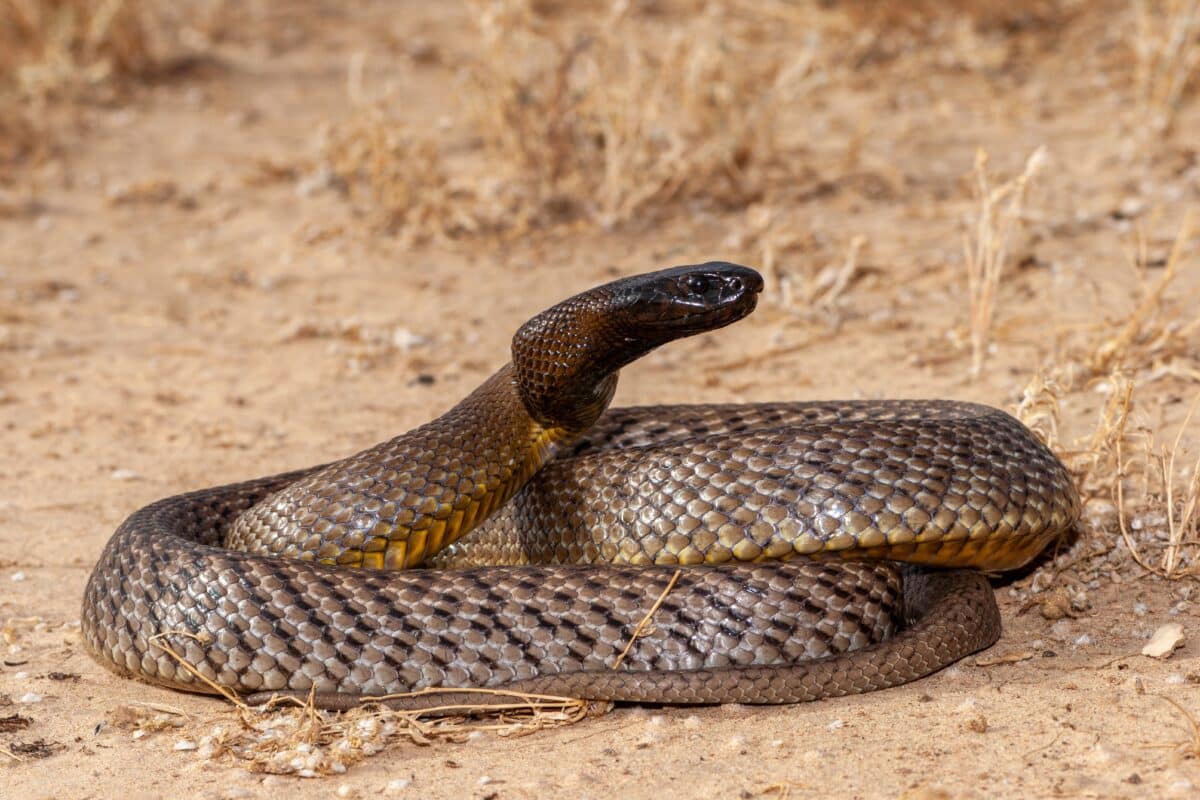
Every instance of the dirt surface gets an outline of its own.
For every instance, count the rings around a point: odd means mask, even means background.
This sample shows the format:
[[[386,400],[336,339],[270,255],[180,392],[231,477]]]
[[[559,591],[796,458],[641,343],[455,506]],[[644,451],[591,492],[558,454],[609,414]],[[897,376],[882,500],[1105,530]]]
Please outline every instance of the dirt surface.
[[[936,59],[893,58],[832,72],[786,126],[805,146],[792,191],[772,204],[731,209],[697,204],[608,230],[571,223],[519,237],[408,244],[374,230],[321,171],[317,130],[348,113],[347,67],[358,60],[368,81],[392,81],[409,117],[436,126],[462,87],[455,68],[468,12],[370,3],[353,15],[301,5],[262,30],[210,46],[211,62],[179,79],[138,88],[125,102],[81,111],[83,123],[57,131],[65,154],[14,178],[0,208],[0,630],[0,797],[299,797],[1188,797],[1200,792],[1196,734],[1167,697],[1200,716],[1200,641],[1195,578],[1165,581],[1133,566],[1102,503],[1089,536],[1113,553],[1111,565],[1086,570],[1076,562],[998,581],[1006,634],[990,651],[916,684],[880,693],[790,707],[630,708],[518,739],[486,734],[421,747],[403,738],[343,774],[311,779],[254,773],[230,755],[211,761],[187,746],[215,722],[234,718],[228,704],[120,680],[90,659],[79,641],[79,598],[92,565],[112,530],[134,509],[163,495],[324,461],[383,440],[442,412],[505,361],[510,333],[533,313],[574,292],[621,274],[720,257],[766,267],[772,285],[755,315],[730,329],[666,347],[624,370],[616,403],[946,396],[1014,408],[1037,368],[1068,363],[1078,340],[1104,341],[1145,296],[1128,256],[1143,233],[1147,283],[1158,279],[1186,210],[1200,199],[1196,102],[1181,106],[1174,133],[1138,146],[1128,84],[1111,62],[1116,28],[1084,20],[1063,31],[985,35]],[[1034,181],[998,297],[992,346],[982,376],[971,380],[962,234],[976,208],[969,177],[977,147],[989,151],[996,173],[1012,176],[1039,145],[1049,161]],[[1182,355],[1137,364],[1134,426],[1170,446],[1196,391],[1198,336],[1184,326]],[[1113,386],[1101,376],[1062,394],[1059,435],[1066,449],[1090,433]],[[1193,320],[1200,285],[1194,237],[1162,306]],[[120,709],[145,702],[182,711],[182,727],[136,734],[120,724]],[[816,290],[823,269],[843,264],[856,236],[865,238],[851,282],[824,303]],[[1151,631],[1178,621],[1188,640],[1167,660],[1139,655]],[[1072,598],[1061,619],[1030,591],[1052,585]],[[1194,462],[1199,432],[1195,422],[1181,440],[1176,473]]]

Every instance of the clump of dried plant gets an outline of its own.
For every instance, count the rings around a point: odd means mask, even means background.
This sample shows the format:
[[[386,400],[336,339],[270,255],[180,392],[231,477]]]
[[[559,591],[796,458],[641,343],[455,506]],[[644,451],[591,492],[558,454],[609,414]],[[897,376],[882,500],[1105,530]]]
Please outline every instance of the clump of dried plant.
[[[1043,437],[1074,473],[1085,505],[1085,532],[1106,542],[1101,550],[1109,551],[1118,539],[1130,559],[1145,570],[1171,579],[1200,573],[1200,455],[1190,467],[1183,466],[1189,445],[1198,445],[1192,424],[1200,398],[1195,399],[1168,445],[1158,442],[1153,432],[1159,425],[1139,424],[1135,418],[1162,411],[1161,406],[1136,413],[1137,388],[1171,377],[1192,384],[1200,381],[1196,360],[1196,338],[1200,331],[1200,320],[1193,305],[1171,297],[1169,290],[1184,265],[1192,236],[1192,214],[1185,217],[1161,273],[1154,282],[1146,279],[1144,254],[1134,258],[1141,298],[1121,320],[1107,321],[1097,329],[1102,333],[1068,348],[1050,369],[1038,372],[1026,388],[1016,414]],[[1100,390],[1107,396],[1090,434],[1072,443],[1064,443],[1059,436],[1059,409],[1064,396],[1089,389]]]
[[[589,704],[580,700],[483,692],[492,696],[487,703],[435,706],[419,711],[396,711],[375,704],[343,712],[322,711],[305,702],[289,703],[283,708],[241,706],[235,718],[219,721],[193,739],[187,739],[183,749],[195,750],[200,759],[212,760],[227,757],[240,761],[249,771],[310,777],[342,773],[354,764],[380,752],[399,739],[423,746],[441,741],[461,742],[484,731],[502,736],[524,736],[540,730],[579,722],[591,712]]]
[[[460,116],[475,136],[465,144],[453,142],[454,130],[417,134],[391,111],[387,99],[374,98],[349,121],[334,124],[325,148],[327,161],[349,187],[362,189],[377,218],[390,227],[413,230],[412,238],[486,232],[514,234],[571,221],[610,228],[669,208],[687,208],[696,203],[740,209],[762,197],[773,183],[785,182],[791,168],[788,149],[780,142],[780,110],[807,91],[818,68],[816,39],[803,39],[800,49],[761,49],[736,26],[726,27],[723,10],[714,3],[700,13],[678,16],[678,25],[650,30],[630,4],[617,4],[605,14],[547,15],[528,2],[494,0],[475,4],[479,60],[466,68]]]
[[[128,80],[145,80],[169,74],[196,63],[194,55],[184,54],[181,40],[185,31],[191,31],[183,16],[202,13],[199,9],[151,0],[0,0],[0,179],[7,167],[36,161],[48,154],[49,108],[82,101],[108,101]],[[206,14],[216,17],[221,9],[207,9]]]
[[[39,101],[63,95],[74,95],[104,83],[113,76],[146,74],[157,63],[147,22],[145,3],[128,0],[109,0],[105,2],[89,2],[85,0],[0,0],[0,75],[24,97]]]
[[[983,150],[977,151],[973,170],[974,188],[977,208],[964,233],[964,245],[969,303],[969,326],[971,349],[971,376],[978,377],[982,371],[989,345],[998,288],[1009,258],[1010,240],[1015,227],[1020,223],[1027,186],[1046,163],[1045,148],[1038,148],[1028,157],[1022,172],[1015,177],[997,184],[988,170],[988,156]]]

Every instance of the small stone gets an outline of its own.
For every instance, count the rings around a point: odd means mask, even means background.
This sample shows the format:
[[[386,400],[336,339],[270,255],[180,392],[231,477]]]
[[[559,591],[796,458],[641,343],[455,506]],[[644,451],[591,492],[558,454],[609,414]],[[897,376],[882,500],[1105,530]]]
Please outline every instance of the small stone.
[[[988,730],[988,723],[986,717],[982,714],[976,714],[966,721],[963,725],[964,729],[973,733],[982,734]]]
[[[133,470],[125,469],[115,469],[110,475],[110,480],[121,481],[130,481],[139,479],[140,475]]]
[[[21,571],[17,571],[10,576],[10,580],[14,582],[21,582],[25,581],[27,577],[25,573]]]
[[[385,784],[384,791],[390,794],[399,794],[408,788],[411,784],[411,780],[407,779],[394,779]]]
[[[841,719],[834,719],[826,726],[828,730],[833,731],[841,729],[845,726],[845,722]]]
[[[1156,630],[1150,640],[1141,651],[1143,655],[1155,658],[1166,658],[1184,642],[1183,626],[1178,623],[1169,623],[1161,626]]]
[[[17,702],[23,704],[33,704],[41,702],[44,698],[39,694],[30,692],[23,695],[18,698]]]
[[[197,749],[197,744],[189,740],[180,740],[175,743],[173,747],[174,751],[191,751]]]

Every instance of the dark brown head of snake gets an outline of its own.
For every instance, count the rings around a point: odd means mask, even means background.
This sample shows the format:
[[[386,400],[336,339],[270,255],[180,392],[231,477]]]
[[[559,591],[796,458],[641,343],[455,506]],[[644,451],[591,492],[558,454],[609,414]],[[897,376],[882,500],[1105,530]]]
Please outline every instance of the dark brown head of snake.
[[[712,262],[677,267],[620,279],[569,298],[532,318],[515,333],[512,343],[513,366],[518,390],[529,414],[540,423],[578,430],[590,425],[605,408],[616,388],[617,370],[671,340],[721,328],[741,319],[754,310],[764,279],[753,269],[725,262]]]

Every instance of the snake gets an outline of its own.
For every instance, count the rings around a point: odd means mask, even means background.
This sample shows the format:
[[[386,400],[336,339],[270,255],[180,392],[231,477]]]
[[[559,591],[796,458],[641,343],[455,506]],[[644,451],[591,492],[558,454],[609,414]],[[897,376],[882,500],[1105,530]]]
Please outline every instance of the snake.
[[[784,704],[864,692],[916,681],[996,642],[1002,630],[998,606],[986,573],[1022,567],[1078,520],[1080,500],[1065,466],[1023,423],[995,407],[948,400],[870,400],[609,407],[621,368],[668,342],[731,325],[753,311],[765,284],[757,271],[735,264],[709,261],[621,278],[578,294],[529,319],[512,337],[512,360],[441,417],[352,456],[306,469],[170,496],[136,511],[118,527],[101,554],[84,591],[81,622],[84,645],[95,659],[118,674],[185,691],[234,693],[256,702],[275,695],[302,697],[329,709],[438,689],[448,696],[479,689],[630,702]]]

